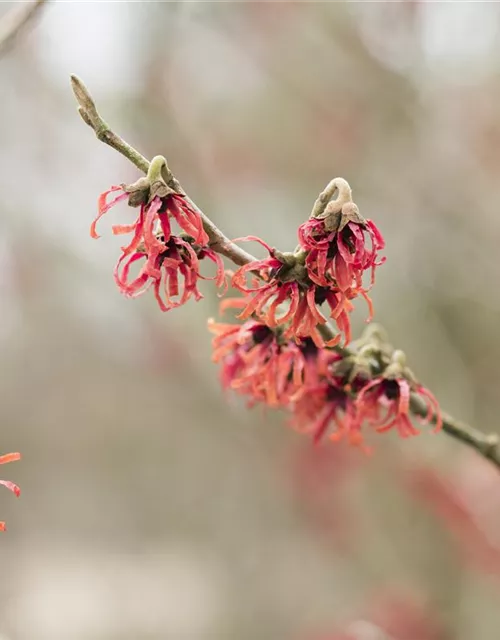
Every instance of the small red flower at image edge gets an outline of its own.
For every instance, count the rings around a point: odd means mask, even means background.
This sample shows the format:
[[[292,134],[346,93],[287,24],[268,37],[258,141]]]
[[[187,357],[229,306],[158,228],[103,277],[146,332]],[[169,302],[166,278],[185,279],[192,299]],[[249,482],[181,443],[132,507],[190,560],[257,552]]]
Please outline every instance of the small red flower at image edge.
[[[6,464],[11,462],[20,461],[21,457],[20,453],[11,453],[0,456],[0,464]],[[0,480],[0,484],[4,486],[16,495],[18,498],[21,492],[19,487],[14,483],[10,481],[4,480]],[[0,531],[6,531],[6,525],[4,521],[0,521]]]

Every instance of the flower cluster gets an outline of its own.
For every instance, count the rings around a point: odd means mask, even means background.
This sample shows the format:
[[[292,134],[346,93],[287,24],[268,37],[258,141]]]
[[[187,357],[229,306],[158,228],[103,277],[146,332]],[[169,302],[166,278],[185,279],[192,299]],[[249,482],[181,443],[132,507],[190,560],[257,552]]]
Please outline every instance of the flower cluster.
[[[420,421],[424,424],[435,422],[435,432],[441,428],[442,420],[438,403],[432,393],[420,384],[416,384],[406,378],[403,372],[395,378],[384,372],[384,374],[370,381],[357,376],[351,384],[342,377],[330,377],[317,387],[303,394],[302,398],[291,407],[293,418],[292,424],[300,431],[312,433],[316,443],[330,430],[330,440],[336,441],[345,438],[350,444],[364,446],[362,428],[366,423],[379,434],[395,429],[402,438],[417,435],[419,431],[412,422],[410,416],[410,394],[413,393],[426,401],[428,409],[427,416]]]
[[[213,278],[218,288],[225,285],[224,266],[220,255],[212,250],[199,213],[192,207],[186,197],[167,186],[161,179],[148,177],[128,186],[114,186],[99,197],[98,214],[91,226],[90,234],[94,238],[99,238],[95,227],[98,221],[109,209],[127,198],[130,205],[139,207],[139,214],[134,223],[127,225],[113,225],[112,230],[115,235],[133,234],[129,244],[123,247],[114,271],[115,281],[120,291],[127,297],[137,297],[152,287],[161,310],[168,311],[185,303],[192,298],[198,300],[203,297],[198,288],[198,280],[205,277],[200,274],[200,260],[207,259],[216,265],[216,274]],[[150,165],[158,171],[165,159],[160,157],[158,162],[153,161]],[[172,231],[172,220],[183,230],[176,236]],[[141,266],[135,277],[131,277],[130,272],[134,265]],[[116,191],[121,193],[108,202],[108,196]]]
[[[339,197],[328,204],[319,215],[313,210],[313,216],[298,228],[299,247],[294,253],[282,253],[271,247],[259,238],[248,236],[239,240],[254,240],[263,245],[269,253],[269,258],[248,263],[237,270],[232,279],[232,286],[246,295],[246,305],[240,317],[244,319],[254,315],[271,327],[283,326],[286,337],[300,340],[309,336],[318,347],[333,346],[343,338],[346,345],[351,341],[350,313],[353,308],[352,300],[360,295],[367,301],[369,309],[369,322],[373,317],[373,308],[368,292],[374,282],[375,270],[383,261],[378,259],[378,252],[384,248],[384,239],[375,224],[362,218],[357,207],[352,201],[349,185],[343,180],[337,178],[334,185],[339,191]],[[330,317],[336,324],[340,334],[326,342],[318,328],[327,323],[327,319],[318,308],[325,303],[328,307]],[[363,286],[363,276],[366,271],[371,271],[371,278],[368,287]],[[286,304],[286,310],[280,313],[279,308]]]
[[[241,325],[209,322],[213,334],[214,361],[220,365],[222,386],[244,396],[250,406],[258,403],[287,409],[293,429],[311,434],[314,441],[346,439],[351,444],[364,447],[363,427],[366,423],[379,432],[395,430],[403,437],[417,434],[418,430],[410,418],[410,399],[419,398],[422,421],[440,426],[440,411],[435,398],[413,376],[394,354],[382,353],[378,345],[362,343],[348,351],[344,348],[351,342],[350,316],[354,299],[361,296],[368,302],[370,321],[374,311],[368,293],[374,282],[376,268],[384,261],[378,256],[385,244],[375,223],[362,217],[352,199],[350,187],[345,180],[338,178],[331,182],[315,203],[310,219],[298,228],[298,249],[284,254],[253,235],[233,241],[257,241],[267,250],[269,256],[258,261],[242,251],[238,256],[239,267],[231,277],[232,287],[244,295],[222,301],[222,309],[238,309]],[[128,297],[136,297],[151,288],[161,309],[167,311],[203,296],[198,289],[201,260],[213,262],[217,271],[212,279],[218,287],[225,287],[226,275],[221,257],[211,246],[204,224],[218,240],[218,250],[231,244],[202,215],[180,191],[176,182],[170,179],[165,159],[158,155],[151,163],[147,176],[130,185],[114,186],[100,196],[97,216],[91,227],[91,236],[97,238],[96,224],[109,209],[125,199],[140,211],[134,223],[112,226],[113,234],[132,234],[129,243],[123,248],[113,273],[119,290]],[[336,324],[338,331],[334,336],[327,325],[328,317]],[[175,223],[181,232],[174,233],[171,226]],[[368,284],[363,281],[367,271],[370,275]],[[325,316],[320,307],[329,308]]]
[[[0,465],[20,460],[21,457],[19,453],[11,453],[0,456]],[[0,480],[0,485],[4,486],[11,491],[18,497],[20,494],[20,489],[17,485],[10,481]],[[5,522],[1,521],[0,524],[0,531],[5,531],[6,527]]]
[[[301,225],[298,232],[300,245],[307,253],[305,262],[310,279],[318,285],[329,288],[334,287],[345,293],[351,291],[364,291],[362,279],[365,271],[371,270],[370,288],[374,284],[375,270],[384,260],[377,261],[378,251],[384,248],[385,244],[381,233],[372,221],[363,219],[354,203],[350,202],[343,205],[341,212],[327,206],[324,217],[310,219]],[[367,236],[371,242],[371,248],[367,248]]]
[[[213,361],[221,364],[221,382],[224,389],[231,389],[248,398],[249,407],[260,402],[272,407],[282,406],[294,401],[302,395],[305,389],[319,381],[321,364],[318,355],[318,350],[311,340],[305,340],[299,344],[286,338],[282,331],[274,329],[259,321],[249,320],[241,325],[217,323],[210,319],[209,330],[216,335],[213,340]],[[222,302],[223,308],[238,307],[242,300],[230,299]]]
[[[378,344],[360,340],[356,349],[346,355],[324,347],[317,347],[311,339],[297,340],[288,337],[283,329],[255,320],[247,320],[243,325],[210,323],[210,329],[215,335],[213,342],[213,360],[221,366],[222,387],[232,389],[247,398],[250,406],[258,403],[286,409],[290,415],[290,425],[294,430],[311,435],[316,444],[326,437],[332,441],[344,440],[367,451],[363,431],[365,424],[378,433],[394,430],[402,437],[417,435],[419,431],[410,418],[410,402],[412,394],[426,405],[427,410],[421,422],[425,424],[434,423],[436,432],[440,429],[442,420],[438,403],[432,393],[417,381],[405,364],[402,352],[383,353]],[[244,299],[223,301],[223,308],[245,306]]]
[[[307,273],[299,257],[294,254],[282,254],[268,245],[260,239],[252,236],[248,236],[239,240],[254,240],[266,247],[270,255],[267,259],[248,263],[237,270],[232,279],[232,286],[246,295],[243,310],[239,317],[245,319],[254,315],[271,327],[283,327],[285,337],[301,340],[311,338],[316,346],[333,346],[339,343],[341,338],[340,334],[326,342],[318,328],[327,323],[327,319],[317,307],[326,301],[330,309],[330,317],[335,320],[339,329],[345,335],[347,343],[350,339],[350,326],[348,314],[352,309],[352,305],[347,297],[342,297],[338,292],[320,287],[307,280]],[[284,304],[289,307],[280,314],[279,307]],[[251,276],[251,284],[247,284],[247,276]]]

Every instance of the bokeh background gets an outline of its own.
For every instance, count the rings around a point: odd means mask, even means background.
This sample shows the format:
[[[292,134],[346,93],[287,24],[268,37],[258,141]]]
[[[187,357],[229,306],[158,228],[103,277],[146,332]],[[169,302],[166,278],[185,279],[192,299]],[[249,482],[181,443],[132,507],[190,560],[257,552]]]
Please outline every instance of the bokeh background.
[[[122,2],[50,2],[0,59],[0,361],[1,452],[21,450],[24,460],[1,470],[23,487],[20,501],[2,492],[0,513],[10,529],[1,538],[0,639],[17,640],[498,640],[500,621],[500,478],[488,464],[443,434],[424,433],[408,442],[379,436],[372,458],[332,444],[317,448],[287,427],[282,415],[253,410],[220,392],[205,320],[217,314],[217,296],[208,285],[205,299],[164,316],[149,296],[127,301],[115,288],[112,274],[121,241],[107,234],[97,243],[87,233],[98,195],[112,184],[135,181],[136,169],[96,139],[78,116],[68,82],[70,72],[83,77],[107,121],[145,155],[163,154],[191,197],[232,237],[254,233],[285,250],[296,246],[296,227],[307,217],[317,194],[336,174],[348,178],[363,216],[375,219],[386,237],[388,258],[373,293],[377,318],[448,411],[488,432],[498,431],[500,368],[500,108],[500,5],[496,3],[214,2]],[[356,313],[356,333],[362,330],[365,308]],[[2,13],[21,3],[1,2]]]

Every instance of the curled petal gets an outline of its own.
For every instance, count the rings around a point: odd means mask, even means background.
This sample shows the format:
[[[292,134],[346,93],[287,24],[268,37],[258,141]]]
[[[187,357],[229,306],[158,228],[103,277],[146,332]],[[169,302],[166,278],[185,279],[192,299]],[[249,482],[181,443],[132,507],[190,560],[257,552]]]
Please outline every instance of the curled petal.
[[[21,458],[21,454],[17,452],[13,453],[12,453],[1,455],[0,458],[0,464],[6,464],[12,462],[19,461]]]
[[[111,193],[118,191],[123,191],[122,187],[118,186],[112,186],[109,190],[101,194],[98,200],[98,214],[92,223],[90,229],[90,234],[93,239],[96,239],[100,237],[96,230],[97,223],[103,215],[119,202],[127,198],[128,194],[124,192],[118,196],[114,198],[111,202],[107,202],[107,196]]]
[[[159,212],[158,216],[162,230],[163,234],[163,239],[166,244],[171,238],[172,233],[171,232],[171,228],[170,221],[168,215]]]
[[[276,317],[277,307],[281,305],[288,297],[289,293],[288,288],[289,287],[283,286],[277,290],[274,300],[270,305],[266,317],[268,320],[268,326],[272,327],[276,327],[281,322]]]
[[[13,453],[10,453],[0,456],[0,464],[6,464],[17,461],[21,459],[21,455],[17,452]],[[19,497],[21,491],[18,485],[10,481],[0,480],[0,485],[2,485],[12,492],[13,492],[16,497]],[[5,522],[1,521],[0,524],[0,531],[5,531],[6,527]]]
[[[369,313],[368,317],[365,321],[366,323],[370,323],[373,319],[374,315],[374,311],[373,302],[365,290],[361,288],[359,292],[366,302],[368,307],[368,311]]]
[[[352,283],[353,277],[349,264],[344,258],[344,256],[339,252],[335,258],[335,269],[336,281],[338,286],[341,291],[344,291],[350,288]]]
[[[169,212],[175,219],[181,228],[189,235],[193,237],[195,242],[201,246],[206,246],[209,242],[209,238],[203,227],[203,223],[200,215],[195,209],[190,206],[185,197],[179,194],[172,194],[167,197],[167,208]]]
[[[420,384],[417,388],[417,392],[426,400],[428,407],[428,412],[424,422],[430,422],[435,416],[436,423],[434,428],[434,432],[438,432],[441,430],[443,422],[442,412],[441,411],[440,406],[434,394]]]
[[[252,273],[258,273],[263,270],[268,271],[274,268],[278,268],[282,264],[277,260],[269,258],[249,263],[238,268],[234,274],[231,283],[233,287],[244,293],[249,293],[261,290],[269,286],[269,282],[265,281],[261,283],[257,280],[252,287],[247,286],[246,281],[247,274]]]
[[[217,253],[211,250],[205,252],[204,258],[205,256],[210,260],[215,263],[216,267],[216,274],[214,277],[215,283],[218,288],[224,287],[223,292],[219,295],[223,295],[227,292],[228,286],[224,264],[221,256]]]
[[[246,319],[250,317],[253,313],[257,312],[257,313],[261,312],[263,308],[268,301],[275,293],[273,285],[266,288],[262,288],[255,293],[248,301],[245,307],[241,313],[237,317],[240,319]]]
[[[408,415],[409,410],[410,392],[410,387],[408,382],[403,379],[398,379],[397,383],[399,387],[399,392],[398,415]]]
[[[131,224],[117,225],[113,225],[112,227],[112,231],[113,235],[123,235],[131,233],[136,230],[136,222]]]
[[[241,309],[245,308],[247,304],[247,300],[244,298],[224,298],[220,303],[219,310],[222,315],[228,309]]]
[[[154,261],[159,254],[166,249],[166,244],[157,238],[155,232],[155,220],[156,222],[158,212],[162,204],[161,198],[155,197],[146,209],[146,212],[144,224],[144,239],[145,249],[148,255],[148,260]]]
[[[298,288],[299,287],[295,286],[291,290],[289,307],[285,314],[280,317],[276,319],[276,324],[279,325],[285,324],[293,318],[297,311],[300,299]]]
[[[320,312],[317,307],[315,300],[315,288],[310,288],[307,292],[306,296],[308,308],[314,320],[318,324],[326,324],[326,319]]]
[[[0,485],[4,486],[16,495],[18,498],[21,492],[20,488],[14,483],[9,481],[1,480],[0,481]]]
[[[366,224],[370,232],[372,237],[375,250],[383,250],[385,247],[385,241],[378,227],[374,224],[372,220],[366,220]]]
[[[143,237],[144,224],[145,210],[144,206],[141,206],[139,215],[134,225],[134,234],[129,244],[129,245],[122,247],[122,251],[123,251],[125,255],[131,254],[137,250],[140,244]]]
[[[242,237],[240,237],[233,240],[232,241],[233,243],[254,241],[262,245],[272,256],[273,252],[273,248],[260,238],[256,236],[250,235]]]

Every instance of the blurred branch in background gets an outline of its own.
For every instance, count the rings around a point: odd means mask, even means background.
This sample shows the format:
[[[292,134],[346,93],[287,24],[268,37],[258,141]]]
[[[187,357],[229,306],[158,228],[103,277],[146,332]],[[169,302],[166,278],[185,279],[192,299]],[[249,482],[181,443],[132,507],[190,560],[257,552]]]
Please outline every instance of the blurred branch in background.
[[[71,75],[71,81],[73,90],[79,106],[79,112],[84,122],[94,130],[98,139],[104,142],[116,150],[132,162],[138,168],[146,174],[149,168],[149,161],[109,128],[98,112],[95,103],[88,90],[78,77]],[[495,434],[485,434],[445,413],[440,416],[435,414],[431,420],[435,425],[442,417],[442,428],[449,435],[470,446],[500,469],[500,458],[499,437]],[[210,245],[213,250],[225,256],[238,265],[243,265],[258,259],[242,250],[228,239],[212,221],[186,196],[188,200],[199,212],[210,239]],[[415,393],[411,394],[410,411],[416,416],[423,419],[429,419],[429,409],[426,403]],[[179,183],[167,167],[165,181],[179,193],[183,193]],[[319,196],[314,208],[318,208],[325,199],[330,197],[334,193],[326,190]],[[322,325],[322,332],[326,338],[334,338],[333,330],[327,325]],[[342,356],[354,355],[349,349],[341,348]]]
[[[0,21],[0,53],[2,53],[12,45],[17,37],[26,27],[39,13],[48,0],[35,0],[32,2],[24,3],[18,2],[15,7],[8,12]]]

